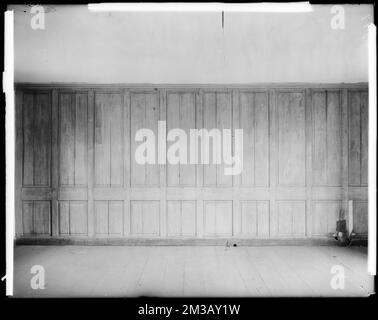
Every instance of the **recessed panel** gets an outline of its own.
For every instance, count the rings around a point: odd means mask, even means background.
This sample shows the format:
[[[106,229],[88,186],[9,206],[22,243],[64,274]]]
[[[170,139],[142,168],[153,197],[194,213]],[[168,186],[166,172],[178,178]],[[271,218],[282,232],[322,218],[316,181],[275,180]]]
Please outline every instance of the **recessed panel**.
[[[224,201],[220,200],[218,201],[204,201],[204,227],[205,235],[210,236],[228,236],[232,235],[233,231],[233,220],[232,201]]]
[[[147,201],[131,201],[131,234],[138,236],[158,236],[160,231],[159,210],[159,201]]]

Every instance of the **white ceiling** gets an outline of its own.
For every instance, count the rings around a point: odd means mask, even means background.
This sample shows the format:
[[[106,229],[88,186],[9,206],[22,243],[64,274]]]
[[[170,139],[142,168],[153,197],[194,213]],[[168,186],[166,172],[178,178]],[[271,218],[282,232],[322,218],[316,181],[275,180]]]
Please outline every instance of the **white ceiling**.
[[[374,19],[371,6],[346,6],[345,30],[334,30],[329,26],[332,16],[329,6],[314,6],[314,12],[296,14],[226,13],[223,27],[220,13],[101,13],[89,12],[86,6],[48,6],[45,22],[45,30],[33,30],[30,26],[30,6],[9,6],[15,10],[15,82],[77,82],[102,83],[224,83],[293,82],[363,82],[368,80],[367,59],[367,26]]]

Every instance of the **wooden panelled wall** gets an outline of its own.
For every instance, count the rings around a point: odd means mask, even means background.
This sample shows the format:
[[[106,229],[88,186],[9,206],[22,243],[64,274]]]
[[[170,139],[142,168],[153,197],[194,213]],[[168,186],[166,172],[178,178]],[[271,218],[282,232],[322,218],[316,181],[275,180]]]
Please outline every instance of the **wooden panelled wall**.
[[[144,88],[115,86],[93,87],[65,86],[60,87],[19,85],[16,92],[16,237],[77,238],[139,237],[156,238],[303,238],[324,237],[334,232],[339,217],[348,217],[348,200],[354,200],[354,232],[367,234],[368,86],[259,87],[219,88],[172,87]],[[239,176],[224,176],[223,165],[140,165],[135,162],[134,155],[137,144],[134,139],[137,129],[150,128],[157,134],[157,120],[167,120],[167,129],[181,128],[187,131],[191,128],[244,128],[244,170]]]

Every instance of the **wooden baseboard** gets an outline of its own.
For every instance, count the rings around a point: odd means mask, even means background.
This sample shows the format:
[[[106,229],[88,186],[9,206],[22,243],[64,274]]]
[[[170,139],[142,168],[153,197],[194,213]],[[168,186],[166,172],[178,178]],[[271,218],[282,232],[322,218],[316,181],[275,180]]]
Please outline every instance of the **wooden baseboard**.
[[[130,238],[105,238],[101,239],[75,238],[38,238],[20,238],[15,240],[15,245],[94,245],[98,246],[107,245],[132,246],[224,246],[228,243],[229,246],[306,246],[333,245],[338,245],[338,242],[332,238],[307,238],[287,239],[283,238],[267,239],[249,239],[237,238],[233,239],[213,238],[179,239],[152,239]]]

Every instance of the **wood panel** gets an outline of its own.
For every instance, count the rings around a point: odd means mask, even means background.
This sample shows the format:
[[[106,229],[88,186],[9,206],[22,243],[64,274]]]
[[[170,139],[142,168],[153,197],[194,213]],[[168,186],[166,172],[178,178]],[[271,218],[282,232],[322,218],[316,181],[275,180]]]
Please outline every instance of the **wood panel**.
[[[50,93],[26,93],[22,96],[24,97],[23,106],[23,161],[23,186],[50,186],[51,168],[50,160],[51,158],[51,110]]]
[[[313,185],[322,186],[341,186],[341,162],[342,158],[341,151],[341,100],[339,91],[317,91],[313,93],[313,150],[312,173]]]
[[[341,201],[313,201],[312,220],[312,235],[318,236],[322,236],[326,234],[331,234],[335,233],[336,227],[336,222],[340,219],[341,215],[342,206]]]
[[[159,95],[155,92],[132,92],[131,95],[131,137],[130,135],[131,143],[131,186],[159,186],[159,166],[152,164],[138,164],[134,157],[136,149],[141,143],[135,141],[136,132],[140,129],[146,128],[152,130],[156,138],[158,133],[159,107]],[[157,147],[155,141],[155,159],[157,159]]]
[[[87,201],[59,201],[59,208],[58,212],[59,218],[59,234],[62,235],[83,236],[87,235],[88,231],[88,218]]]
[[[132,200],[130,214],[131,212],[131,235],[142,236],[158,236],[160,231],[159,214],[160,216],[159,207],[159,201],[154,201],[144,200],[142,201]]]
[[[277,202],[277,224],[278,226],[277,231],[279,236],[296,237],[305,235],[306,210],[305,201],[283,201],[281,200]]]
[[[361,120],[361,186],[367,186],[368,182],[368,146],[369,126],[368,115],[369,111],[368,100],[368,91],[361,91],[361,104],[360,108]]]
[[[241,238],[245,239],[327,237],[335,231],[336,221],[348,213],[345,204],[350,199],[354,200],[354,232],[363,234],[367,233],[367,186],[368,98],[366,88],[316,87],[260,87],[248,86],[241,88],[218,87],[200,88],[147,87],[135,88],[118,86],[87,88],[67,87],[48,89],[23,89],[17,92],[17,164],[20,178],[16,180],[17,210],[17,237],[51,237],[96,239],[101,238],[167,238],[179,240],[186,238]],[[153,131],[155,142],[155,161],[158,161],[158,121],[166,121],[166,132],[160,132],[165,139],[169,130],[177,128],[184,130],[189,144],[190,129],[217,129],[222,133],[218,138],[210,139],[209,164],[138,164],[135,160],[135,151],[144,141],[136,141],[135,136],[139,129],[145,128]],[[243,170],[240,176],[226,176],[223,155],[223,129],[243,129]],[[213,164],[213,145],[221,150],[221,162]],[[200,143],[196,150],[200,160],[205,151]],[[167,141],[167,150],[176,141]],[[236,147],[232,138],[232,151]]]
[[[168,236],[196,236],[196,201],[187,200],[181,201],[169,200],[171,201],[167,201],[167,232]]]
[[[368,95],[366,91],[350,91],[348,99],[349,103],[348,107],[349,113],[349,186],[360,186],[367,185],[368,143]]]
[[[195,94],[191,92],[169,92],[167,95],[167,130],[168,132],[173,129],[180,129],[185,131],[187,137],[186,142],[187,149],[189,146],[190,129],[196,129],[196,115]],[[167,164],[167,186],[194,186],[196,183],[196,166],[189,163],[190,161],[189,157],[191,153],[187,153],[186,158],[186,164]],[[170,148],[173,144],[177,143],[177,137],[176,140],[167,144],[167,148]]]
[[[242,230],[242,234],[246,236],[263,237],[269,237],[270,231],[269,201],[252,201],[248,200],[246,201],[241,201],[241,208],[242,216],[241,220]]]
[[[240,128],[243,129],[243,152],[244,156],[243,165],[243,171],[241,175],[241,185],[246,186],[268,186],[269,182],[269,120],[268,97],[267,92],[240,92]]]
[[[60,166],[59,175],[59,184],[62,186],[85,186],[87,183],[87,126],[88,122],[87,115],[87,106],[88,102],[86,93],[61,93],[59,96],[59,153],[60,157],[59,162]]]
[[[232,97],[230,92],[205,92],[203,96],[203,127],[208,130],[217,129],[221,130],[226,129],[233,129],[232,118]],[[224,174],[225,165],[223,163],[222,159],[219,159],[221,163],[216,165],[217,161],[214,156],[213,150],[221,150],[220,154],[222,155],[222,137],[210,134],[211,137],[209,146],[210,156],[209,164],[204,164],[204,185],[213,187],[232,186],[232,176]]]
[[[277,95],[277,99],[278,153],[278,184],[286,186],[304,186],[306,181],[305,170],[306,149],[305,140],[305,109],[304,92],[279,92]]]
[[[23,186],[34,186],[34,134],[33,136],[34,128],[34,94],[30,93],[24,93],[23,98],[23,143]]]
[[[368,233],[368,201],[358,201],[354,200],[353,203],[353,231],[357,234],[362,234],[367,235]]]
[[[365,90],[353,90],[349,92],[348,100],[349,131],[349,187],[350,197],[353,201],[353,231],[357,234],[366,235],[368,231],[368,209],[367,194],[361,197],[364,193],[364,189],[367,185],[368,177],[368,92]]]
[[[59,209],[58,213],[59,217],[59,234],[62,235],[69,235],[70,233],[70,202],[68,201],[60,201],[59,204]]]
[[[94,176],[95,186],[123,186],[123,150],[124,146],[123,135],[123,94],[119,93],[95,93],[95,125],[94,160],[95,172]]]
[[[204,232],[206,236],[231,236],[233,229],[232,224],[233,220],[232,201],[216,200],[218,201],[205,201],[204,206]]]
[[[51,205],[49,201],[23,201],[22,211],[23,235],[40,235],[49,236],[51,232]]]
[[[94,207],[95,213],[95,231],[96,235],[113,235],[122,236],[123,232],[123,201],[95,201]]]

